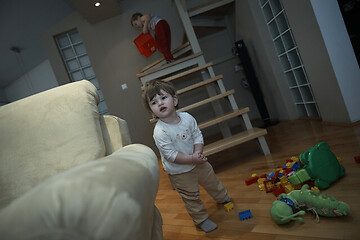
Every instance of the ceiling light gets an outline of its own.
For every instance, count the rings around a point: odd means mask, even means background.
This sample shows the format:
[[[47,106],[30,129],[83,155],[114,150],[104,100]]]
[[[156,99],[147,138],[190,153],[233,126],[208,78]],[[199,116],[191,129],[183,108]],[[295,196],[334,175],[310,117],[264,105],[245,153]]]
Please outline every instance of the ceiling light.
[[[102,4],[100,2],[96,2],[94,5],[96,6],[94,7],[98,7]]]

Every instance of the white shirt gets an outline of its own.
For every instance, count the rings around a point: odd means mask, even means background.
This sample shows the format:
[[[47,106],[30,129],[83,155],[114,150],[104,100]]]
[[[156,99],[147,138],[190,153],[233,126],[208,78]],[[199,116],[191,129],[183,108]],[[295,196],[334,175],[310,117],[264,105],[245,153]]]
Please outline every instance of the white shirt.
[[[155,30],[155,27],[158,22],[164,19],[158,16],[152,16],[149,22],[150,26],[151,29],[154,30]]]
[[[179,151],[183,154],[192,154],[194,150],[194,144],[204,144],[203,137],[195,119],[189,113],[183,112],[179,112],[177,113],[180,118],[180,123],[172,125],[170,124],[166,124],[159,119],[154,129],[153,136],[156,145],[159,149],[164,170],[170,175],[183,173],[191,171],[195,166],[194,164],[178,164],[174,162]]]

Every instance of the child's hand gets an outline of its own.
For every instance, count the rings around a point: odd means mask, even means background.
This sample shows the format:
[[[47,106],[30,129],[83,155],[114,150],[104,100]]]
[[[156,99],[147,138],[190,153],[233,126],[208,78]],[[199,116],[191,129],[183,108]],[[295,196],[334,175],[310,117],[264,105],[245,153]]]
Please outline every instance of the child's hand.
[[[206,162],[207,160],[207,158],[201,153],[194,152],[196,153],[192,154],[192,157],[194,164],[202,164]]]
[[[143,28],[143,32],[145,35],[148,31],[148,29],[145,25]]]

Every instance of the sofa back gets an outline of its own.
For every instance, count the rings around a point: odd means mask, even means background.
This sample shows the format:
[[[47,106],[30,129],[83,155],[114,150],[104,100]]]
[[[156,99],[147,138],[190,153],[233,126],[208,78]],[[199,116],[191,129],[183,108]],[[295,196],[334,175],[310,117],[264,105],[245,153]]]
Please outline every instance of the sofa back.
[[[97,109],[98,99],[96,88],[88,81],[84,80],[78,82],[67,84],[20,100],[0,107],[0,203],[0,209],[39,183],[50,177],[82,163],[90,161],[105,156],[105,148],[100,127],[99,114]]]

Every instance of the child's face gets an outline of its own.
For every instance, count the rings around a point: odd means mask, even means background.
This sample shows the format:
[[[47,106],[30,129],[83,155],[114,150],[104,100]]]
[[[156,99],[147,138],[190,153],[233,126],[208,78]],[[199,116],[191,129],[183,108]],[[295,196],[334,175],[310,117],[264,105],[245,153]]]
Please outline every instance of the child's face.
[[[175,106],[178,104],[178,100],[176,96],[172,96],[168,93],[162,90],[160,90],[160,95],[157,95],[152,99],[149,102],[150,109],[152,110],[152,113],[160,119],[164,119],[170,117],[177,113],[176,112]]]
[[[140,16],[138,16],[138,18],[132,22],[132,25],[137,28],[142,28],[143,26],[143,25],[140,19]]]

